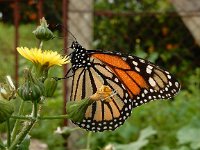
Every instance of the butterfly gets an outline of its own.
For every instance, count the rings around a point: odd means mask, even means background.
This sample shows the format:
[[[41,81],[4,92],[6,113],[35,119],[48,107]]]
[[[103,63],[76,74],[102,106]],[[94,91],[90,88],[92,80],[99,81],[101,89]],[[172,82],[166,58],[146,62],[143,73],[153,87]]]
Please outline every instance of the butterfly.
[[[141,58],[135,56],[129,55],[125,55],[118,52],[113,52],[97,50],[87,50],[80,45],[77,41],[73,41],[70,48],[74,51],[70,54],[71,60],[71,67],[66,74],[65,78],[72,77],[72,86],[70,100],[73,101],[78,101],[90,96],[96,93],[101,93],[102,97],[97,97],[95,101],[87,108],[84,119],[80,122],[73,122],[78,126],[87,130],[97,132],[97,131],[101,132],[107,130],[114,130],[123,124],[127,118],[131,115],[132,109],[141,105],[157,99],[170,99],[178,93],[180,89],[180,84],[169,72],[150,62]],[[105,91],[101,91],[102,87],[106,86],[107,94]],[[69,75],[71,71],[71,75]],[[109,95],[106,97],[105,95]]]

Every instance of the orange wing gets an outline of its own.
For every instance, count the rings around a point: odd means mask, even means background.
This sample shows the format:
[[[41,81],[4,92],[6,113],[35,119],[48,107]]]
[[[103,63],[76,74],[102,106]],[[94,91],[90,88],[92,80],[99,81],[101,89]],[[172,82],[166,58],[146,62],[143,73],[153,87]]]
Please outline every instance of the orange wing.
[[[168,72],[153,64],[145,60],[131,55],[124,57],[119,54],[103,53],[100,52],[98,53],[91,54],[91,57],[97,59],[101,61],[109,67],[110,69],[124,85],[129,94],[133,101],[133,107],[138,106],[149,101],[156,99],[168,99],[172,97],[177,94],[180,89],[180,85],[176,79]]]

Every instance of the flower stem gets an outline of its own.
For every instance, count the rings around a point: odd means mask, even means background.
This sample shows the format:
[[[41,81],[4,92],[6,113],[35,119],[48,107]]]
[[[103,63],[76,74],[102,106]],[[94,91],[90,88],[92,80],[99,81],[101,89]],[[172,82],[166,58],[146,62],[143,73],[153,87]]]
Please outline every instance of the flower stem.
[[[39,45],[39,49],[42,49],[43,45],[43,41],[41,40]]]
[[[30,131],[35,124],[37,120],[38,112],[38,108],[37,110],[38,105],[36,99],[33,104],[32,115],[33,115],[32,120],[28,121],[25,122],[25,126],[22,128],[21,132],[20,132],[12,143],[10,147],[9,146],[8,150],[12,150],[16,149],[16,145],[22,144],[21,143],[24,139],[26,136]]]
[[[42,117],[43,116],[39,117],[37,118],[41,120],[46,120],[59,119],[64,119],[68,118],[68,117],[67,113],[66,115],[62,115],[52,116],[44,116]]]
[[[33,102],[33,115],[34,119],[37,119],[38,109],[38,104],[36,100]]]
[[[89,150],[90,150],[90,140],[92,133],[93,132],[88,132],[87,138],[87,142],[86,149]]]
[[[20,116],[16,115],[12,115],[11,118],[16,119],[27,120],[31,120],[33,118],[31,117],[24,116],[18,115]]]
[[[10,119],[7,119],[6,124],[7,122],[7,146],[9,147],[11,143],[11,134],[10,123]]]
[[[21,144],[21,143],[32,128],[34,125],[36,121],[36,119],[34,119],[29,122],[27,121],[25,126],[24,126],[22,130],[18,135],[14,141],[13,141],[11,145],[8,149],[8,150],[12,150],[16,149],[16,145]]]
[[[67,113],[66,115],[62,115],[50,116],[38,116],[38,120],[45,120],[60,119],[64,119],[68,118],[68,117]],[[22,116],[12,115],[11,118],[15,119],[28,120],[32,120],[32,117]]]
[[[22,118],[15,118],[17,119],[15,123],[14,127],[11,134],[11,141],[15,140],[18,130],[20,126],[20,120],[17,120]],[[18,113],[19,117],[23,112],[24,102],[22,99],[21,102]]]

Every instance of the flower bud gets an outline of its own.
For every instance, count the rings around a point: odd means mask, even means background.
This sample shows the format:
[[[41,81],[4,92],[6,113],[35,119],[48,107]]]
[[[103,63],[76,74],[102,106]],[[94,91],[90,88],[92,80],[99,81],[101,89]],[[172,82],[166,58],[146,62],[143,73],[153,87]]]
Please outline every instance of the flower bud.
[[[10,118],[10,117],[14,111],[14,107],[12,103],[10,101],[4,100],[0,100],[0,123],[4,122],[5,121]]]
[[[31,73],[32,71],[32,76],[33,74],[35,78],[36,78],[43,83],[48,76],[48,71],[49,69],[47,65],[45,65],[35,64],[32,68]]]
[[[52,97],[57,87],[57,80],[54,78],[47,78],[44,82],[45,91],[44,95],[47,97]]]
[[[38,39],[43,41],[47,41],[54,38],[54,36],[51,30],[48,29],[48,26],[46,21],[44,17],[41,19],[40,20],[40,26],[37,27],[33,32],[35,35],[37,39],[38,37]]]
[[[90,99],[82,99],[84,100],[76,101],[71,101],[67,103],[66,107],[66,111],[69,116],[68,119],[70,119],[75,122],[80,122],[84,119],[85,113],[89,105],[92,104],[93,100],[92,102]]]
[[[44,87],[42,82],[41,82],[37,79],[32,76],[31,72],[27,69],[26,69],[24,73],[25,77],[25,81],[18,89],[18,95],[25,101],[33,101],[37,100],[38,101],[43,94],[44,92]]]
[[[88,106],[92,104],[93,102],[102,100],[106,102],[108,102],[112,101],[111,97],[113,97],[116,93],[112,91],[112,90],[109,86],[103,85],[98,89],[97,89],[96,93],[95,93],[89,97],[81,100],[79,101],[71,101],[67,103],[66,108],[67,113],[69,116],[68,118],[75,122],[80,122],[84,119],[86,110],[87,110]]]
[[[77,130],[81,128],[68,127],[66,126],[64,127],[57,127],[56,131],[53,133],[59,134],[63,136],[65,138],[69,137],[72,132]]]
[[[17,98],[16,97],[16,89],[14,85],[10,76],[6,76],[6,84],[0,84],[0,93],[3,98],[8,100],[13,99]]]

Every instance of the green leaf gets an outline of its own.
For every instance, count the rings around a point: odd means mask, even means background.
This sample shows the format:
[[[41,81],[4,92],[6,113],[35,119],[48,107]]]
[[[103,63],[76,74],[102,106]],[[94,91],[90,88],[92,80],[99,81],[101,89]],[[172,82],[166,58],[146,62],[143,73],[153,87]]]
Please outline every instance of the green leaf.
[[[139,150],[143,147],[148,144],[148,140],[138,140],[140,141],[133,142],[129,144],[118,144],[114,146],[116,150]]]
[[[155,130],[150,126],[146,128],[141,131],[140,135],[139,140],[144,140],[149,137],[156,134],[158,132]]]
[[[18,146],[17,150],[29,150],[30,142],[30,135],[27,135],[20,145]]]
[[[150,138],[149,137],[156,134],[157,133],[152,127],[148,127],[144,129],[140,132],[140,135],[137,141],[127,144],[115,144],[114,146],[116,150],[139,150],[143,147],[147,145],[149,142],[150,141],[146,138]]]
[[[185,144],[190,144],[190,147],[193,149],[199,149],[200,147],[200,127],[195,127],[191,125],[188,125],[180,129],[177,133],[178,144],[182,145]]]

